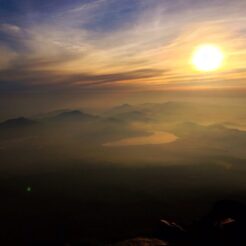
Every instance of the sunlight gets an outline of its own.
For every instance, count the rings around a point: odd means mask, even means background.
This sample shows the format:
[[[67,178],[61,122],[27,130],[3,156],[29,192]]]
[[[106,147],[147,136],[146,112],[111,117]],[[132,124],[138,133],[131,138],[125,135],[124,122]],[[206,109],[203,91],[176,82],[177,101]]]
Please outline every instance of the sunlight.
[[[223,52],[217,47],[213,45],[200,45],[195,51],[192,57],[192,63],[195,67],[197,70],[204,71],[213,71],[218,69],[221,67],[224,57]]]

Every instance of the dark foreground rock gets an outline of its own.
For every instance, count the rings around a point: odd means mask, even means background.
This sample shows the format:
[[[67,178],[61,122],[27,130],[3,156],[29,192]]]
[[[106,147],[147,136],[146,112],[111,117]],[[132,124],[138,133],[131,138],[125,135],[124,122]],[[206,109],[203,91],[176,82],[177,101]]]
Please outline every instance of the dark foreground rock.
[[[135,239],[123,241],[123,242],[116,243],[114,246],[165,246],[169,245],[168,243],[164,241],[159,239],[143,238],[135,238]]]
[[[246,206],[241,203],[233,201],[219,201],[213,208],[209,214],[201,219],[197,222],[185,228],[179,225],[174,222],[170,222],[165,220],[161,220],[159,225],[156,229],[152,239],[148,238],[138,238],[116,244],[115,246],[159,246],[163,245],[186,246],[246,246]]]

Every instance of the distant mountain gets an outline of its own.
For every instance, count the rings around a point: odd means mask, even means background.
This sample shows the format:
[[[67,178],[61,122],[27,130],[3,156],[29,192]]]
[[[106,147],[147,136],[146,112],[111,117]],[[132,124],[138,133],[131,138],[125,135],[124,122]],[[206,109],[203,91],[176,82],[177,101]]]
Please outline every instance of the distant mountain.
[[[139,110],[135,110],[131,111],[117,114],[114,115],[114,117],[120,120],[129,121],[134,121],[145,122],[150,120],[150,119],[146,113],[145,112],[137,111]]]
[[[195,118],[199,118],[204,107],[200,105],[193,104],[186,102],[175,102],[169,101],[171,102],[157,103],[150,103],[135,105],[124,104],[113,108],[106,112],[106,116],[116,117],[117,118],[121,118],[126,117],[126,119],[141,120],[145,121],[151,119],[157,121],[176,121],[174,122],[180,121],[184,121]]]
[[[212,149],[218,153],[223,154],[227,153],[233,154],[233,156],[241,157],[245,158],[246,133],[246,131],[241,131],[237,129],[231,129],[219,124],[214,124],[206,126],[190,122],[186,122],[188,123],[178,124],[169,131],[179,137],[179,143],[183,146],[196,146],[196,148],[200,148],[207,149]],[[208,150],[206,150],[206,154],[209,154]]]
[[[17,118],[15,118],[7,120],[1,123],[0,124],[0,128],[12,128],[27,127],[32,126],[36,124],[37,124],[37,122],[33,120],[27,118],[21,117]]]
[[[94,120],[99,118],[100,117],[96,116],[82,112],[78,110],[71,110],[73,111],[69,111],[63,112],[51,118],[51,120],[60,121],[89,121]]]
[[[46,122],[46,121],[50,122],[55,122],[74,121],[90,121],[98,119],[99,117],[79,111],[80,110],[74,110],[70,111],[64,111],[60,112],[56,115],[51,117],[38,118],[38,121],[30,119],[24,117],[20,117],[11,119],[9,119],[1,123],[0,124],[0,128],[10,128],[27,127],[32,126],[38,123],[39,122]]]
[[[111,117],[119,114],[126,113],[134,111],[138,111],[143,113],[152,119],[156,121],[163,122],[163,121],[171,123],[185,122],[188,121],[201,122],[207,124],[214,122],[218,122],[229,121],[232,119],[237,122],[241,122],[244,120],[241,120],[245,112],[241,109],[233,107],[233,105],[218,105],[212,103],[214,102],[208,103],[198,102],[194,103],[186,101],[167,101],[169,102],[157,103],[147,103],[143,104],[133,105],[124,104],[113,108],[107,112]]]
[[[56,110],[47,112],[34,115],[33,118],[37,119],[41,119],[41,120],[45,118],[51,118],[56,116],[62,113],[70,111],[70,109],[60,109]]]
[[[127,104],[124,104],[114,107],[115,110],[120,111],[127,111],[132,109],[134,107],[132,105],[125,103]]]
[[[129,104],[121,104],[123,105],[116,106],[112,108],[106,112],[105,111],[105,115],[112,115],[125,113],[135,110],[135,106],[133,106]]]
[[[162,103],[147,103],[140,105],[139,104],[139,108],[146,110],[152,110],[160,112],[175,112],[181,110],[188,109],[196,107],[196,105],[188,102],[170,101]]]

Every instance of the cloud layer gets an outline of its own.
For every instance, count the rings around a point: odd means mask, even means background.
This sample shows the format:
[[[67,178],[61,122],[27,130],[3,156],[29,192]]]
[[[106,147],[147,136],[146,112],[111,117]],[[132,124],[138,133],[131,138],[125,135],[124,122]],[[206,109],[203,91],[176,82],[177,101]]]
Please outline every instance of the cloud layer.
[[[220,88],[237,87],[245,87],[246,30],[244,12],[246,5],[243,1],[216,0],[212,1],[189,1],[131,0],[118,1],[113,0],[73,1],[26,1],[18,2],[13,0],[11,1],[2,1],[4,6],[1,10],[0,27],[0,88],[1,92],[22,91],[81,90],[120,89],[134,90],[139,89],[148,90],[177,88],[212,87]],[[203,42],[218,44],[224,51],[227,58],[223,67],[220,71],[205,76],[195,72],[190,64],[190,57],[195,47]]]

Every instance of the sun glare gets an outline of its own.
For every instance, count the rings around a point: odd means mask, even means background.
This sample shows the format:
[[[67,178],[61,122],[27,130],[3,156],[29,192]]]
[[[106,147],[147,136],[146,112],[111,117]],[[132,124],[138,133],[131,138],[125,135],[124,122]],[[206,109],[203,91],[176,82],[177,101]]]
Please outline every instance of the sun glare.
[[[221,50],[217,47],[213,45],[200,45],[195,51],[192,57],[192,63],[196,68],[197,70],[204,71],[212,71],[216,70],[221,67],[224,57],[224,56]]]

